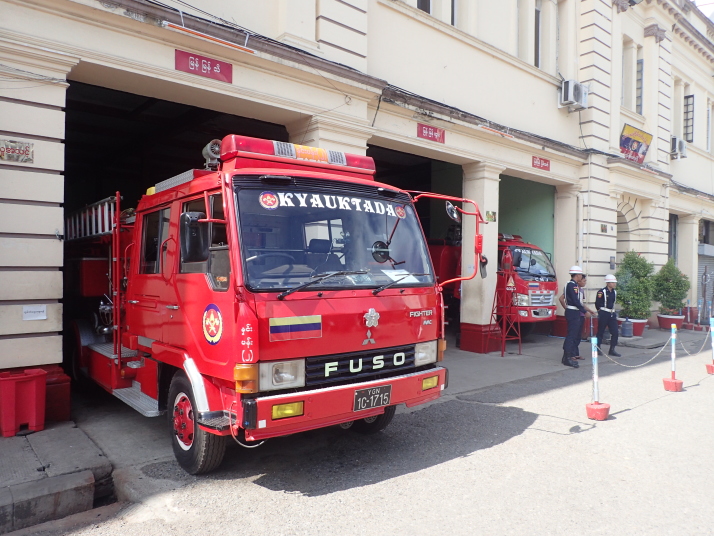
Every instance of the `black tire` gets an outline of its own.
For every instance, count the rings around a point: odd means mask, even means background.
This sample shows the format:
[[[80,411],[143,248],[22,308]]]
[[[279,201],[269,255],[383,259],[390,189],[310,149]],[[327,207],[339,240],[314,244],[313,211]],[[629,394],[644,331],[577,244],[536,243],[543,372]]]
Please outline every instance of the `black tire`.
[[[195,421],[195,399],[190,382],[184,372],[180,371],[173,376],[169,390],[167,404],[168,427],[174,454],[180,466],[187,472],[192,475],[207,473],[219,467],[224,458],[226,447],[225,437],[209,433],[201,429]]]
[[[391,422],[395,414],[396,406],[388,406],[385,410],[383,414],[354,421],[354,422],[350,429],[358,433],[368,435],[377,433],[385,429]]]
[[[522,339],[528,336],[533,332],[535,325],[536,324],[532,322],[529,322],[525,323],[520,323],[520,331],[521,339]]]

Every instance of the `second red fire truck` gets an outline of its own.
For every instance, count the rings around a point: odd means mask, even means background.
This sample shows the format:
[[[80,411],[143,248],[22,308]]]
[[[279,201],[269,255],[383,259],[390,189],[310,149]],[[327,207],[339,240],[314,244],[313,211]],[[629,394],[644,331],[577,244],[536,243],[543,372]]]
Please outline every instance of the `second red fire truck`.
[[[513,290],[513,304],[520,327],[520,335],[526,337],[538,322],[554,321],[556,317],[556,295],[558,291],[558,285],[554,269],[548,254],[536,245],[525,242],[521,236],[500,233],[498,244],[498,254],[497,291]],[[430,240],[428,248],[434,265],[437,280],[446,282],[456,277],[461,271],[461,242],[457,226],[452,226],[446,240]],[[443,283],[445,300],[451,313],[451,317],[458,325],[458,313],[460,306],[460,283]],[[511,252],[513,264],[513,273],[507,274],[502,271],[501,261],[507,248]]]
[[[483,264],[478,225],[483,222],[477,206],[469,200],[429,194],[414,195],[374,180],[375,167],[372,158],[267,140],[231,135],[204,148],[207,169],[192,170],[157,184],[144,195],[135,209],[123,209],[119,193],[71,215],[66,222],[68,295],[66,310],[71,315],[68,359],[74,378],[87,377],[146,416],[169,415],[167,425],[176,458],[185,471],[196,475],[216,468],[224,457],[226,435],[250,447],[265,439],[333,425],[365,433],[380,431],[389,424],[399,403],[410,407],[437,399],[447,384],[447,370],[440,366],[445,346],[441,284],[436,282],[414,203],[426,195],[463,204],[448,211],[477,218],[476,260]]]

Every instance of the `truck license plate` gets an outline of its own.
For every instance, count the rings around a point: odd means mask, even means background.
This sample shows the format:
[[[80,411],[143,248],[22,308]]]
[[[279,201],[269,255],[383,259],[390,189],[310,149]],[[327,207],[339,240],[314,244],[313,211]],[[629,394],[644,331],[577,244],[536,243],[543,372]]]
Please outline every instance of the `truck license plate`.
[[[541,316],[548,316],[549,314],[549,309],[545,308],[539,308],[538,311],[538,315]]]
[[[391,397],[391,385],[386,385],[382,386],[365,389],[356,390],[354,396],[354,411],[360,411],[373,408],[385,406],[389,405]]]

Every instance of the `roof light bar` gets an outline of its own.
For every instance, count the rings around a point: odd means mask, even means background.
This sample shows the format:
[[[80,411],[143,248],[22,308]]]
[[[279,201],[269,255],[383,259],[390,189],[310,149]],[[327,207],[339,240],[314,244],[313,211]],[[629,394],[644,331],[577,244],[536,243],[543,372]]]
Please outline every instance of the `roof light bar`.
[[[240,153],[250,153],[334,165],[362,169],[372,171],[376,170],[374,160],[370,157],[313,147],[236,135],[231,135],[223,138],[221,146],[221,160],[225,161],[236,156]]]

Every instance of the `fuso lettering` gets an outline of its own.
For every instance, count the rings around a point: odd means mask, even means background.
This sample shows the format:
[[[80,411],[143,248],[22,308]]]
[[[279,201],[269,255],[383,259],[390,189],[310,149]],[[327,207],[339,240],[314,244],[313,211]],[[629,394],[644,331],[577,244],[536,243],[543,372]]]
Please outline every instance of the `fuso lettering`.
[[[390,358],[381,355],[370,358],[363,358],[351,359],[349,362],[349,373],[358,373],[364,371],[384,369],[386,363],[396,367],[406,364],[406,354],[403,352],[397,352],[391,358],[391,363],[388,362]],[[338,372],[339,362],[335,361],[325,363],[324,368],[324,377],[330,377],[331,374]],[[387,363],[384,362],[386,358]]]

